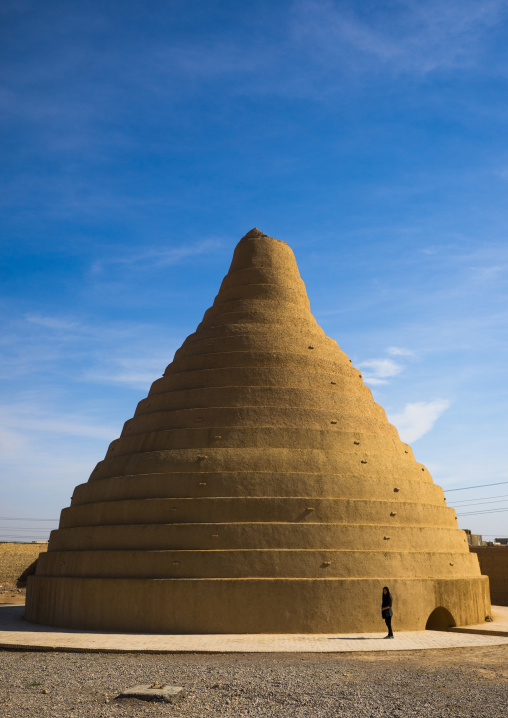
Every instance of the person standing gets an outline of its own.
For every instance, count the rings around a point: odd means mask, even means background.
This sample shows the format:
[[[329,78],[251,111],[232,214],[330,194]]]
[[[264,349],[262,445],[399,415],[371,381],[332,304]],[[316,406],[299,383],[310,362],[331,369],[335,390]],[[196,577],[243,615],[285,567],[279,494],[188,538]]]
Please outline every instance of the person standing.
[[[384,638],[390,639],[394,638],[392,629],[391,624],[393,614],[392,605],[393,600],[388,587],[383,587],[382,606],[382,616],[384,619],[388,629],[388,635]]]

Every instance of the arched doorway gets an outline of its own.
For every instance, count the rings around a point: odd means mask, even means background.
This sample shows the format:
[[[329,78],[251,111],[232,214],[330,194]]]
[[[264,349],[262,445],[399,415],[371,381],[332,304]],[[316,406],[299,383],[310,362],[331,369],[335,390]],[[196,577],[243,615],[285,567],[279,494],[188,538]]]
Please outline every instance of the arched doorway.
[[[441,606],[439,606],[433,610],[428,619],[426,625],[426,630],[447,631],[450,627],[454,627],[456,623],[452,615],[449,610]]]

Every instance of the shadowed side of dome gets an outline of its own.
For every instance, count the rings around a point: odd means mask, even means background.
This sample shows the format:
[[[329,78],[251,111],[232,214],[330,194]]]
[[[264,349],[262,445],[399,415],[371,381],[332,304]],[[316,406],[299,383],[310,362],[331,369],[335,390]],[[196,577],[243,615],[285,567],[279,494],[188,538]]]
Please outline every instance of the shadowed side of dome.
[[[239,243],[215,301],[136,410],[86,483],[77,487],[28,587],[27,619],[52,625],[101,629],[170,632],[334,632],[379,630],[380,588],[388,582],[396,599],[398,628],[422,629],[436,606],[447,607],[457,624],[479,622],[489,610],[488,584],[457,525],[454,511],[446,507],[443,493],[397,433],[344,352],[321,330],[311,313],[305,288],[290,246],[253,229]]]

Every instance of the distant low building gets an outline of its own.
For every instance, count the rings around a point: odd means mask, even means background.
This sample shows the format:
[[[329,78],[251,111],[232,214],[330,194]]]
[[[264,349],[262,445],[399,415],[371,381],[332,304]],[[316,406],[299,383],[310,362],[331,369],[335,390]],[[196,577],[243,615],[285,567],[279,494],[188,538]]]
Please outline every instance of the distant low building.
[[[495,538],[495,542],[496,544],[500,544],[506,546],[508,546],[508,538]]]
[[[466,529],[465,531],[467,538],[467,539],[469,546],[477,547],[483,545],[482,536],[483,535],[476,534],[472,534],[470,530]]]

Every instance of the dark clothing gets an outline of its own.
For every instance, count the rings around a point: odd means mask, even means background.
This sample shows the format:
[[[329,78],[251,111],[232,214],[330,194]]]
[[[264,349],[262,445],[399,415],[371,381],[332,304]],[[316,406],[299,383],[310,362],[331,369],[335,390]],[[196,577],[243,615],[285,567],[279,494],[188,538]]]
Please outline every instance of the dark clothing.
[[[389,591],[385,594],[383,590],[382,599],[382,610],[384,611],[385,608],[391,608],[392,606],[392,601],[393,603],[392,597]],[[383,612],[383,618],[385,614]]]
[[[391,622],[393,614],[392,605],[393,600],[388,588],[384,586],[382,597],[382,616],[384,619],[388,629],[388,635],[393,637]]]
[[[388,635],[391,636],[393,635],[392,627],[391,626],[392,616],[385,616],[385,618],[384,619],[388,629]]]
[[[390,594],[386,595],[383,594],[382,609],[382,617],[385,618],[388,616],[393,616],[392,603],[392,597]]]

